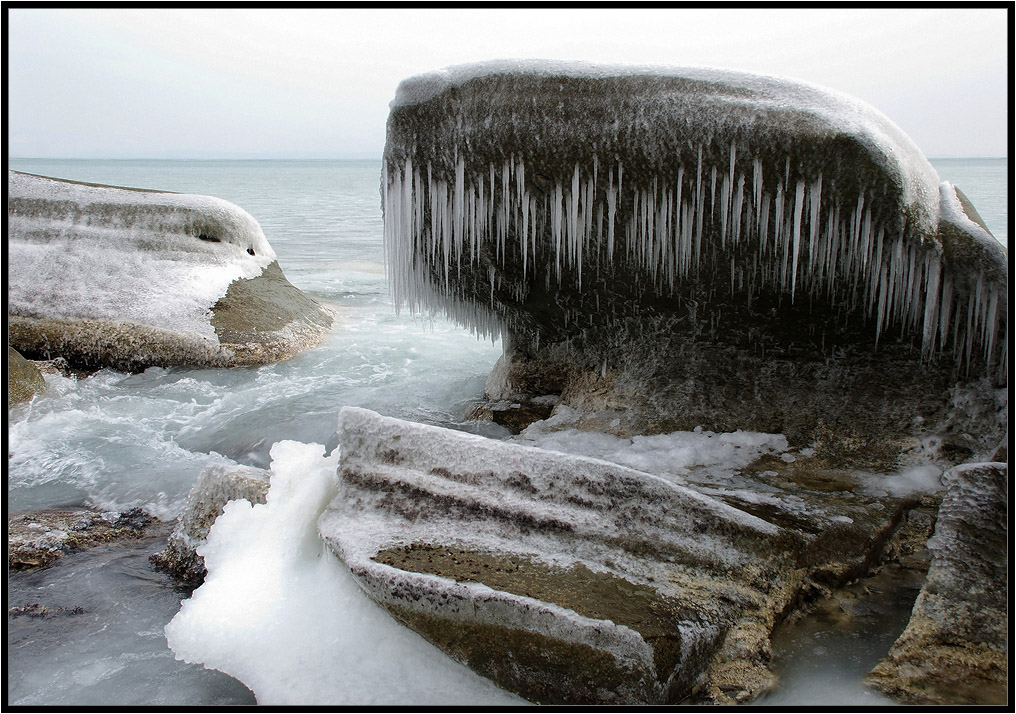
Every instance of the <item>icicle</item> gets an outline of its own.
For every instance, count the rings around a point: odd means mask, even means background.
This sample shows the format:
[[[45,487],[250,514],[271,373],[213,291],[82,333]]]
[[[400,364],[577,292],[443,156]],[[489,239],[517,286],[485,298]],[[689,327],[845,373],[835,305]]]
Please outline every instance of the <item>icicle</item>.
[[[461,256],[464,239],[464,213],[465,209],[464,200],[464,159],[460,156],[456,164],[455,178],[453,216],[453,239],[457,266],[461,271]]]
[[[561,254],[562,232],[562,204],[563,198],[561,185],[558,182],[555,186],[551,199],[551,226],[554,248],[555,246],[555,271],[559,285],[561,281]]]
[[[742,174],[738,180],[733,205],[732,214],[733,226],[732,242],[735,246],[739,242],[741,231],[743,202],[745,178]]]
[[[704,197],[702,171],[702,146],[700,145],[698,149],[698,160],[696,172],[696,186],[695,193],[696,215],[696,222],[694,236],[694,262],[696,271],[698,271],[701,263],[701,244],[703,231],[704,209]]]
[[[937,319],[940,296],[940,283],[941,261],[938,255],[930,251],[927,258],[928,271],[927,288],[925,302],[922,353],[925,359],[930,359],[934,352],[935,336],[938,325]]]
[[[523,281],[525,281],[527,275],[528,257],[528,245],[530,209],[530,192],[527,190],[523,193],[521,206],[522,214],[521,248],[521,252],[523,267]]]
[[[939,337],[939,351],[943,351],[948,339],[953,298],[952,293],[952,281],[950,276],[947,272],[942,279],[942,294],[940,302],[941,307],[940,312]]]
[[[609,182],[606,196],[608,209],[607,228],[607,253],[609,263],[613,260],[615,236],[615,219],[617,199],[617,195],[613,183],[614,175],[612,169],[609,173]]]
[[[579,220],[579,167],[576,163],[573,174],[571,190],[569,198],[568,223],[568,254],[570,267],[578,266],[580,259],[580,248],[578,240]],[[580,275],[578,281],[580,288],[581,282]]]
[[[743,150],[741,172],[737,172],[737,147],[732,142],[728,159],[707,160],[705,145],[688,145],[698,154],[693,179],[679,153],[674,174],[652,175],[623,191],[623,165],[608,161],[608,180],[598,186],[598,159],[594,157],[588,174],[578,162],[548,192],[535,195],[527,185],[525,160],[517,155],[487,163],[476,172],[467,173],[464,157],[456,150],[449,172],[407,157],[383,162],[381,196],[385,216],[383,237],[387,273],[396,307],[443,309],[474,323],[479,334],[498,331],[497,318],[484,304],[469,304],[463,271],[469,265],[490,267],[491,310],[506,310],[495,298],[500,295],[523,301],[532,280],[587,287],[590,269],[597,282],[611,279],[609,268],[618,253],[627,270],[640,272],[646,279],[634,282],[639,293],[686,299],[679,287],[696,276],[723,276],[704,287],[707,300],[730,291],[736,301],[751,301],[766,293],[798,303],[798,282],[805,300],[826,300],[844,320],[869,320],[877,343],[885,333],[921,341],[921,358],[929,361],[951,349],[960,364],[984,361],[993,370],[1007,358],[1007,344],[998,342],[1008,329],[1005,294],[982,276],[973,286],[954,282],[947,262],[918,231],[898,222],[891,229],[877,217],[885,214],[880,186],[870,186],[849,197],[837,195],[836,182],[820,172],[810,179],[808,164],[791,170],[789,156],[784,161],[784,173],[752,156],[750,175]],[[518,275],[509,280],[499,267],[511,265]],[[775,186],[766,191],[763,175],[770,174]],[[584,325],[589,315],[568,318]]]
[[[710,210],[710,217],[711,219],[715,217],[716,189],[717,169],[714,164],[711,168],[711,187]]]
[[[730,196],[731,190],[730,182],[728,177],[724,176],[722,181],[721,190],[720,209],[721,249],[725,247],[728,225]]]
[[[760,159],[755,157],[753,161],[753,184],[755,212],[755,221],[757,227],[761,224],[761,207],[763,191],[763,167]]]

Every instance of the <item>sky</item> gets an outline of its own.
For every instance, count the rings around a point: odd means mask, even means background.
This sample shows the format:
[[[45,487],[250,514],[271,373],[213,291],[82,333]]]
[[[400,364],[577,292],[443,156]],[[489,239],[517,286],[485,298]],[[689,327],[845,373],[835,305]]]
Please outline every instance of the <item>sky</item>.
[[[1005,9],[751,8],[658,9],[542,8],[419,8],[215,9],[185,6],[165,9],[82,9],[10,8],[7,50],[8,156],[42,158],[375,158],[383,151],[388,106],[401,79],[445,66],[490,59],[541,58],[611,63],[724,68],[801,79],[850,93],[870,103],[899,125],[929,157],[1008,156],[1008,17]]]

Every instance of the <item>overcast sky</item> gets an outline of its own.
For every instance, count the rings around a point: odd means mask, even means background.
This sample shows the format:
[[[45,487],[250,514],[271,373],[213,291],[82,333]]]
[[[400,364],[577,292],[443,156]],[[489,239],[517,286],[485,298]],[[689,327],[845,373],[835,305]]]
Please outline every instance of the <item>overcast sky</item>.
[[[792,77],[846,91],[874,105],[902,127],[930,157],[1007,155],[1009,124],[1007,116],[1008,17],[1005,10],[931,9],[592,9],[201,9],[10,9],[7,54],[9,155],[19,157],[102,158],[331,158],[380,157],[389,103],[401,78],[453,64],[497,58],[549,58],[597,62],[716,67]]]

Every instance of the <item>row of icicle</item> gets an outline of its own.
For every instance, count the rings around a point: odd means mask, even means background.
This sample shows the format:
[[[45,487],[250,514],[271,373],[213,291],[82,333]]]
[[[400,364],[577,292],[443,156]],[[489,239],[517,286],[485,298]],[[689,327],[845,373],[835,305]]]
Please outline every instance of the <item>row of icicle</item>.
[[[516,260],[521,268],[521,280],[507,280],[520,300],[529,280],[568,281],[581,292],[584,274],[608,269],[615,260],[637,268],[660,294],[673,294],[684,280],[729,262],[730,290],[754,295],[773,290],[794,300],[823,298],[874,320],[877,337],[893,324],[909,334],[921,333],[923,357],[930,359],[951,344],[955,358],[968,366],[978,345],[986,363],[1007,368],[1007,333],[996,356],[999,324],[1006,321],[997,286],[980,279],[967,295],[957,294],[936,242],[907,235],[907,225],[887,229],[873,218],[871,199],[865,192],[844,202],[820,175],[809,181],[789,178],[789,158],[773,194],[763,185],[763,163],[753,158],[749,175],[736,171],[736,148],[731,146],[729,167],[704,166],[701,152],[694,168],[679,167],[672,183],[659,176],[648,186],[626,187],[623,164],[608,167],[605,182],[595,158],[590,172],[575,166],[570,182],[557,182],[549,192],[534,195],[526,181],[525,162],[514,157],[484,173],[466,175],[464,161],[458,157],[453,181],[434,177],[432,167],[385,164],[382,183],[387,266],[395,303],[416,310],[442,310],[483,336],[497,336],[500,330],[493,296],[502,279],[494,265],[488,265],[492,308],[463,300],[456,279],[463,266],[474,270],[482,250],[493,249],[497,267]]]

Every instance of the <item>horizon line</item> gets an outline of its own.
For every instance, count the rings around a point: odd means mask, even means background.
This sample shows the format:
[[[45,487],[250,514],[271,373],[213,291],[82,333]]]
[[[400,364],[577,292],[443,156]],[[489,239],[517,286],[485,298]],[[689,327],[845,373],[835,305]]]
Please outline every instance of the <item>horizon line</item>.
[[[189,156],[179,157],[139,156],[125,157],[101,156],[7,156],[8,160],[33,161],[350,161],[383,160],[383,154],[348,155],[312,157],[304,156]],[[1008,155],[952,155],[925,156],[929,160],[967,160],[984,159],[997,160],[1008,159]]]

